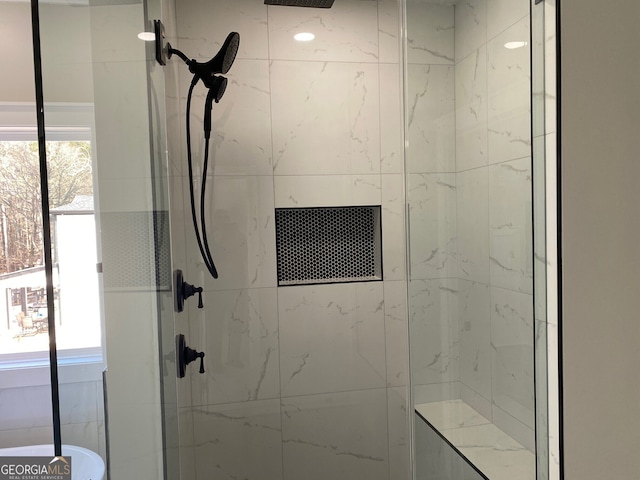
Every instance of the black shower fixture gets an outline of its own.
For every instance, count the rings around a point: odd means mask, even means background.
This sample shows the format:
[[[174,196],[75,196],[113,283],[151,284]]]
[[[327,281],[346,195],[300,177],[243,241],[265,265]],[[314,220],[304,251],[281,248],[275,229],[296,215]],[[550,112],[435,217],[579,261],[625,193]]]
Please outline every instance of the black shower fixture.
[[[218,74],[226,74],[230,69],[234,61],[238,51],[240,38],[238,32],[230,32],[219,52],[210,60],[206,62],[198,62],[194,59],[190,59],[182,52],[176,49],[172,48],[171,44],[167,42],[167,58],[169,58],[174,54],[180,57],[188,66],[190,71],[197,78],[202,80],[204,84],[207,88],[211,88]]]
[[[211,131],[211,115],[213,103],[217,104],[225,93],[228,81],[222,74],[227,74],[234,62],[240,45],[240,35],[236,32],[229,33],[217,54],[208,61],[204,62],[199,62],[194,59],[190,59],[181,51],[173,48],[169,43],[165,41],[164,26],[160,20],[154,20],[154,27],[156,43],[156,59],[160,65],[166,65],[167,60],[176,55],[185,62],[193,76],[187,96],[186,115],[186,137],[191,209],[193,223],[197,242],[202,258],[207,269],[213,278],[219,278],[209,246],[207,236],[205,208],[205,195]],[[200,80],[208,90],[204,106],[203,126],[205,143],[201,185],[200,189],[199,222],[194,200],[194,180],[192,160],[190,125],[190,112],[193,89]]]
[[[264,5],[274,5],[291,6],[304,7],[327,8],[331,8],[335,0],[264,0]]]

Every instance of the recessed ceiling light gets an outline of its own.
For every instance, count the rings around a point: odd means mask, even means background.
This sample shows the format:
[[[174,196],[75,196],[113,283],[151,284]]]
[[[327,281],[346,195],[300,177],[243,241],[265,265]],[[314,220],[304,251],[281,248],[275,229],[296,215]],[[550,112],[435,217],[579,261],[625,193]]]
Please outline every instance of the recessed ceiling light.
[[[505,48],[510,49],[516,49],[521,48],[529,44],[525,41],[513,41],[505,43]]]
[[[294,39],[301,42],[307,42],[312,40],[316,37],[313,33],[307,32],[302,32],[295,35],[294,34]]]
[[[155,34],[152,32],[142,32],[137,35],[139,39],[143,40],[144,41],[155,41]]]

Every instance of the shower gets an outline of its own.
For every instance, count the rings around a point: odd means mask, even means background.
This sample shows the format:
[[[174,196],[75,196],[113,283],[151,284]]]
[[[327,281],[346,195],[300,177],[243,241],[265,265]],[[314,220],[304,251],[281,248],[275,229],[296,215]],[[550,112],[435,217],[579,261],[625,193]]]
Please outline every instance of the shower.
[[[190,59],[181,51],[173,48],[168,42],[164,45],[164,29],[160,21],[155,21],[156,47],[156,59],[162,65],[175,54],[185,62],[193,76],[188,93],[186,111],[186,136],[190,199],[192,219],[198,245],[203,260],[207,269],[213,278],[218,279],[218,274],[208,242],[206,223],[205,204],[206,182],[209,158],[209,148],[211,129],[211,115],[213,103],[219,103],[226,90],[228,79],[220,75],[228,72],[234,62],[239,47],[240,35],[236,32],[229,33],[218,53],[207,62],[198,62],[194,59]],[[190,113],[193,88],[201,81],[208,90],[204,108],[204,134],[205,144],[199,204],[200,222],[199,226],[195,202],[190,125]]]

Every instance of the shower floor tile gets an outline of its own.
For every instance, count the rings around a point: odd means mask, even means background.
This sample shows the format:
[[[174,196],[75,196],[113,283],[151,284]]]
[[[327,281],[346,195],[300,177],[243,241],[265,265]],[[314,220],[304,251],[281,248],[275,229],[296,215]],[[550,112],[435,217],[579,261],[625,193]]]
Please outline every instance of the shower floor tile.
[[[535,480],[535,455],[480,414],[462,400],[451,400],[449,401],[425,403],[416,405],[415,410],[425,419],[465,457],[491,480]]]

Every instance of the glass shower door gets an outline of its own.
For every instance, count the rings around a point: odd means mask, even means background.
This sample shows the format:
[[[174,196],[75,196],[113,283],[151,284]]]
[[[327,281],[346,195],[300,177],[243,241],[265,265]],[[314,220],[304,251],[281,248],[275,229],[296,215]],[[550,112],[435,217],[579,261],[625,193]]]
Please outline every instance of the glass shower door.
[[[536,382],[541,382],[533,367],[543,365],[544,348],[535,353],[533,220],[532,213],[531,52],[531,6],[528,0],[505,2],[466,0],[434,3],[406,1],[406,167],[409,214],[409,298],[413,402],[415,409],[415,435],[416,479],[423,480],[440,478],[541,479],[547,476],[536,467],[536,417]],[[538,395],[544,394],[544,385],[538,383]]]
[[[179,467],[177,448],[168,448],[177,436],[175,374],[168,205],[164,100],[164,77],[156,70],[152,44],[137,37],[141,32],[152,31],[151,15],[160,16],[160,2],[40,3],[43,83],[47,142],[59,132],[84,131],[87,154],[85,165],[91,176],[86,189],[65,199],[60,205],[51,202],[50,216],[55,226],[54,246],[59,277],[58,349],[66,348],[62,332],[67,327],[84,340],[95,339],[89,350],[76,349],[68,360],[60,360],[60,404],[63,442],[83,446],[100,454],[106,462],[110,478],[176,478]],[[60,177],[53,170],[52,157],[48,157],[50,199]],[[77,179],[78,171],[65,175],[66,180]]]
[[[32,227],[38,221],[25,223],[26,218],[39,213],[39,207],[15,210],[14,185],[6,179],[5,173],[16,175],[20,165],[31,173],[33,164],[37,167],[37,148],[35,90],[32,60],[32,43],[31,14],[29,3],[0,1],[0,39],[4,45],[12,45],[3,63],[3,74],[0,79],[0,449],[53,443],[53,423],[51,407],[51,382],[48,367],[48,338],[38,322],[33,322],[30,307],[40,303],[45,278],[41,255],[23,255],[25,242],[33,241],[39,232]],[[39,177],[30,175],[20,175],[22,193],[39,192]]]

